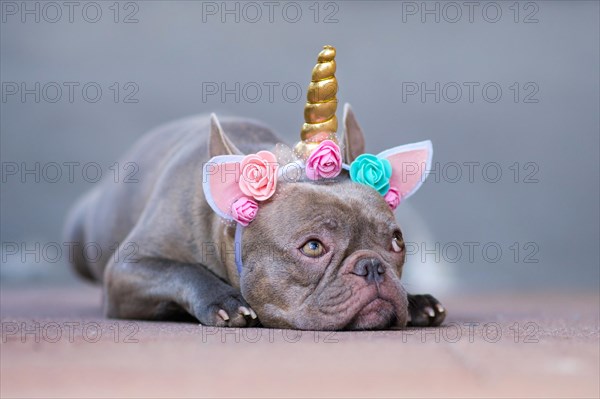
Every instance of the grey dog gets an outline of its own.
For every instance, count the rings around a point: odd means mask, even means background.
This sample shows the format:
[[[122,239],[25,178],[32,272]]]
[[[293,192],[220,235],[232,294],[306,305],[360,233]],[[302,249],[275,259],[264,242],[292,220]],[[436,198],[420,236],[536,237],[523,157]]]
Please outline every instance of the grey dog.
[[[67,240],[82,243],[94,242],[102,247],[102,256],[92,261],[80,255],[73,259],[73,266],[81,276],[103,284],[105,313],[108,317],[139,319],[197,319],[202,325],[240,327],[261,325],[266,327],[325,330],[383,329],[392,327],[440,325],[447,312],[432,295],[408,295],[400,282],[405,256],[402,234],[391,209],[375,190],[352,181],[345,170],[333,181],[316,184],[310,181],[282,182],[277,188],[277,195],[261,205],[260,214],[243,232],[243,275],[239,276],[236,267],[234,245],[235,226],[223,222],[208,206],[202,187],[204,162],[217,155],[253,153],[272,148],[283,141],[263,124],[252,120],[227,118],[220,121],[214,115],[193,117],[158,128],[144,136],[123,159],[138,166],[138,183],[104,181],[78,201],[66,223]],[[345,105],[343,120],[343,161],[349,163],[364,152],[364,136],[350,107]],[[325,254],[315,259],[307,257],[300,251],[309,241],[323,246]],[[401,247],[399,251],[390,251],[392,239]]]

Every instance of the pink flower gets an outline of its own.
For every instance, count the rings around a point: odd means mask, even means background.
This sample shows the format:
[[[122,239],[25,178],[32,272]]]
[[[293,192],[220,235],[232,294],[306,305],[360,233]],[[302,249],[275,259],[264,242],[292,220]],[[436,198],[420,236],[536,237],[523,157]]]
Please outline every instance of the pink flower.
[[[390,187],[387,193],[385,194],[384,198],[392,210],[395,210],[400,203],[401,202],[401,198],[398,190],[394,187]]]
[[[244,194],[252,197],[258,201],[264,201],[271,197],[274,193],[276,188],[278,168],[279,168],[275,155],[268,151],[261,151],[256,154],[247,155],[241,162],[241,174],[239,184],[240,189]]]
[[[233,203],[231,209],[231,213],[235,220],[243,226],[247,226],[256,216],[258,208],[258,204],[253,200],[247,197],[241,197]]]
[[[306,174],[309,179],[313,180],[317,180],[320,178],[331,178],[335,177],[340,173],[342,166],[341,154],[339,146],[334,142],[330,140],[324,140],[310,155],[306,162]]]

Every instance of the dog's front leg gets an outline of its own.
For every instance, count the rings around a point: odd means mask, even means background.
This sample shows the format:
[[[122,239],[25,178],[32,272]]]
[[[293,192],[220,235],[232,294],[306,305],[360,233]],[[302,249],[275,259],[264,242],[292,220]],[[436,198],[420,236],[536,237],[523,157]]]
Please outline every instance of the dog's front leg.
[[[224,327],[240,327],[256,325],[259,319],[243,298],[240,292],[220,279],[201,264],[188,264],[159,259],[141,258],[131,262],[111,262],[105,272],[104,292],[105,312],[108,317],[140,319],[163,319],[173,315],[175,308],[182,309],[200,321],[204,325]]]

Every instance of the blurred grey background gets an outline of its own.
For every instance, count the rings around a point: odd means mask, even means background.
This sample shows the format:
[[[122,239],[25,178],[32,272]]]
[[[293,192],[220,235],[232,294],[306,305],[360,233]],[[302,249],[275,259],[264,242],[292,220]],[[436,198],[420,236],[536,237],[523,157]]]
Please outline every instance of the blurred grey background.
[[[61,2],[3,2],[0,30],[2,98],[0,119],[2,171],[1,198],[2,284],[71,280],[61,233],[64,216],[79,195],[94,186],[97,167],[105,178],[115,179],[115,162],[145,131],[174,119],[198,113],[247,116],[265,121],[289,141],[295,142],[301,125],[305,89],[320,46],[328,43],[337,47],[339,101],[351,103],[366,134],[369,153],[429,138],[434,142],[434,171],[418,193],[397,211],[412,253],[407,267],[409,283],[422,288],[444,287],[449,291],[599,290],[599,3],[594,1],[480,2],[471,3],[367,1],[333,2],[203,2],[183,1],[75,2],[71,10]],[[118,181],[133,171],[120,162]],[[64,250],[57,258],[55,244]],[[420,269],[429,271],[419,279]],[[230,91],[222,99],[222,88]]]

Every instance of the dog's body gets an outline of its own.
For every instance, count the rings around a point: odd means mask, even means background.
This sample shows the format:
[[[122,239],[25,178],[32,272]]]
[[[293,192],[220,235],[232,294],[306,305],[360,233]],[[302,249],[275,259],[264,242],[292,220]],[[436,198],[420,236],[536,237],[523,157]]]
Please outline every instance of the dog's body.
[[[213,242],[220,236],[225,226],[207,204],[202,191],[202,167],[209,159],[209,143],[210,119],[206,116],[197,116],[177,121],[155,129],[142,138],[122,160],[120,164],[131,163],[136,164],[135,173],[119,182],[108,178],[81,200],[77,206],[69,223],[74,241],[98,243],[102,248],[102,257],[92,264],[84,259],[77,259],[75,265],[78,271],[98,281],[103,281],[106,276],[105,269],[117,257],[114,253],[117,245],[128,246],[122,257],[136,260],[147,256],[164,258],[183,262],[202,263],[222,279],[229,280],[227,269],[219,256],[207,257],[206,243]],[[221,124],[241,150],[251,152],[274,147],[279,140],[269,129],[255,122],[238,119],[224,119]]]
[[[255,153],[260,150],[273,150],[282,140],[260,122],[239,119],[224,119],[220,125],[215,119],[199,116],[166,125],[144,136],[122,160],[136,164],[135,182],[105,180],[76,204],[67,223],[67,241],[98,244],[103,255],[92,262],[80,255],[73,259],[74,266],[81,275],[104,284],[105,313],[110,317],[148,319],[160,319],[191,315],[205,325],[230,326],[257,325],[259,318],[264,326],[309,329],[363,329],[405,325],[410,317],[413,325],[436,325],[442,322],[446,312],[432,296],[407,296],[399,281],[405,255],[388,252],[384,244],[399,230],[385,202],[370,188],[353,182],[344,174],[330,184],[317,184],[306,182],[279,184],[276,197],[265,204],[256,220],[244,231],[244,275],[239,278],[234,259],[234,226],[223,222],[210,208],[203,192],[202,166],[213,156],[236,153]],[[347,151],[354,157],[365,149],[362,134],[351,112],[345,118]],[[300,241],[316,234],[329,250],[325,257],[309,262],[297,251]]]

